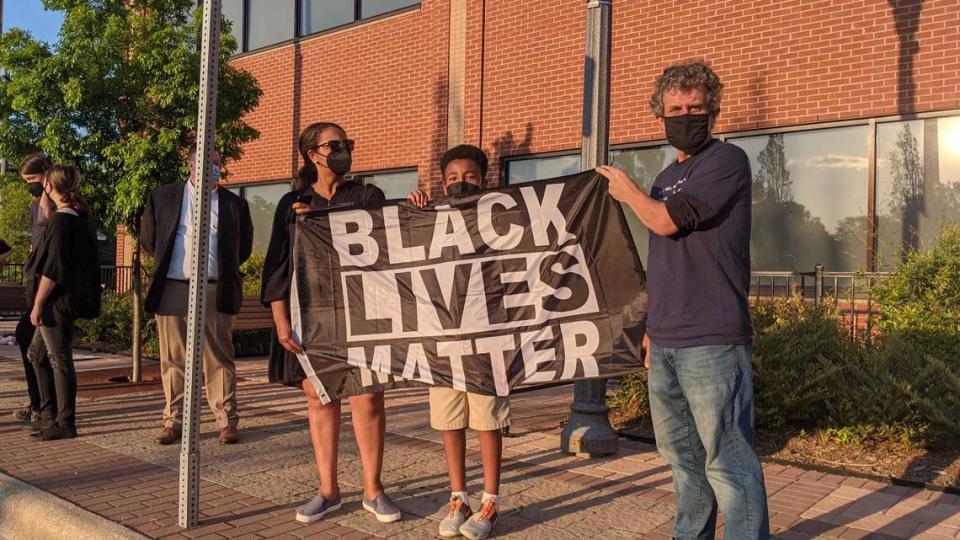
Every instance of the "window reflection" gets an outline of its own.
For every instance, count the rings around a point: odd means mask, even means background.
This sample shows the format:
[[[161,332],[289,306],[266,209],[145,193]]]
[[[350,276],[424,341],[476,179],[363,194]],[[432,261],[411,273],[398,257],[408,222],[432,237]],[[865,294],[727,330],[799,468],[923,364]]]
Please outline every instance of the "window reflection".
[[[301,35],[305,35],[336,27],[345,24],[353,22],[355,17],[355,9],[354,2],[343,0],[301,0]]]
[[[877,258],[878,270],[891,270],[905,249],[921,248],[934,239],[944,223],[960,221],[960,117],[951,117],[877,124]]]
[[[643,191],[649,194],[657,175],[676,158],[676,151],[671,145],[624,150],[615,150],[610,152],[610,159],[611,165],[626,172]],[[647,267],[649,240],[649,233],[636,216],[625,204],[624,213],[635,245],[642,264]]]
[[[868,132],[866,125],[851,127],[731,139],[730,142],[744,148],[750,159],[753,177],[753,220],[751,244],[752,269],[759,270],[811,271],[820,262],[827,270],[848,271],[864,269],[866,265],[868,154],[867,150]]]
[[[418,174],[416,170],[410,170],[406,171],[398,171],[366,174],[362,173],[355,175],[354,179],[364,184],[374,185],[381,189],[388,200],[397,199],[405,199],[410,192],[418,189]]]
[[[262,255],[266,254],[272,229],[273,221],[278,202],[291,188],[288,182],[247,186],[243,188],[244,197],[248,203],[254,229],[253,251]]]
[[[403,8],[419,4],[419,0],[362,0],[361,5],[361,17],[366,18],[386,13]],[[336,1],[344,1],[342,0],[333,0]]]
[[[231,33],[236,41],[237,45],[234,53],[240,53],[244,51],[243,36],[244,21],[243,16],[243,0],[223,0],[221,9],[222,17],[231,23]]]
[[[294,0],[256,0],[249,3],[248,19],[249,21],[248,50],[253,50],[292,39],[294,35],[295,7]]]
[[[580,173],[580,154],[559,156],[527,158],[507,161],[507,184],[510,185],[529,182]]]

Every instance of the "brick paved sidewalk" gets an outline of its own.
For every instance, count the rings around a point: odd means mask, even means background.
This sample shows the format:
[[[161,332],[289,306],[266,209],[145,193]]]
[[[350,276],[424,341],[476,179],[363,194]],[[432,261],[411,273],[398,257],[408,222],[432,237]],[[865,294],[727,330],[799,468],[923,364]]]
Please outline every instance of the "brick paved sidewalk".
[[[216,445],[216,430],[207,411],[204,416],[202,447],[201,528],[185,532],[176,527],[178,447],[157,447],[151,440],[159,426],[162,398],[157,392],[82,399],[78,403],[81,438],[40,444],[29,439],[9,418],[8,412],[20,401],[19,361],[0,359],[0,467],[2,471],[154,538],[273,538],[433,538],[448,490],[440,436],[428,428],[425,390],[405,390],[388,393],[388,433],[383,478],[389,493],[406,514],[399,524],[380,524],[359,507],[361,470],[350,423],[345,421],[341,440],[340,479],[345,501],[344,510],[308,527],[292,520],[295,508],[313,495],[318,483],[305,421],[305,405],[299,392],[265,382],[265,361],[239,361],[242,444],[233,447]],[[672,483],[666,465],[651,446],[622,439],[620,453],[612,458],[584,462],[558,452],[560,423],[567,413],[571,389],[557,388],[514,397],[515,435],[506,439],[502,494],[506,507],[496,531],[500,538],[669,538],[675,510]],[[774,534],[782,538],[960,538],[960,500],[955,496],[773,465],[765,467]],[[475,495],[483,488],[476,439],[469,440],[468,479]]]

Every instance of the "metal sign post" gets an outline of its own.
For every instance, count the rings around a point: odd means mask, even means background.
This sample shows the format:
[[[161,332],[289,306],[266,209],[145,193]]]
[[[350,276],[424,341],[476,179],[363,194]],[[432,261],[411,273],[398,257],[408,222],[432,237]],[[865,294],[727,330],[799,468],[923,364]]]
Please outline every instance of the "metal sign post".
[[[183,429],[180,460],[178,525],[183,528],[195,527],[199,522],[199,426],[199,411],[201,392],[202,356],[206,307],[206,289],[208,270],[211,194],[209,182],[212,172],[215,137],[221,5],[221,0],[203,0],[201,63],[197,133],[197,179],[193,187],[194,213],[194,230],[192,246],[192,273],[190,277]]]
[[[585,172],[608,162],[609,103],[610,85],[611,0],[587,0],[586,50],[584,69],[584,91],[581,164]],[[578,381],[574,383],[574,401],[571,406],[571,415],[561,434],[561,450],[582,457],[597,457],[617,452],[618,438],[608,421],[606,399],[606,379],[600,380]]]

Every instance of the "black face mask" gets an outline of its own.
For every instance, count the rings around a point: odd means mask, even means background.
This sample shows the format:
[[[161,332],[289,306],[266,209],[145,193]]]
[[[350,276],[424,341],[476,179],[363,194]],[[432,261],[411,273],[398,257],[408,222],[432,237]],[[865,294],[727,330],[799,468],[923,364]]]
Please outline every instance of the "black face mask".
[[[678,116],[664,117],[666,137],[669,143],[677,149],[687,154],[692,154],[707,142],[710,136],[710,115],[704,114],[688,114]]]
[[[44,191],[42,184],[39,182],[31,182],[27,184],[27,188],[29,192],[33,197],[37,198],[41,196]]]
[[[456,182],[448,185],[447,188],[447,194],[451,196],[467,195],[480,192],[481,188],[476,184],[468,182]]]
[[[337,176],[342,176],[346,174],[351,170],[352,162],[352,157],[349,151],[345,148],[341,148],[338,152],[330,152],[326,158],[328,168]]]

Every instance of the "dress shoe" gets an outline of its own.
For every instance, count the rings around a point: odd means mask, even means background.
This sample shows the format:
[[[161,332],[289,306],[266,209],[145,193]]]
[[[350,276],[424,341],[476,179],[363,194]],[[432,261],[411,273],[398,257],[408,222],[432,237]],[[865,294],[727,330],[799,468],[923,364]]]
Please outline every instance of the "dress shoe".
[[[173,444],[180,436],[180,432],[171,427],[164,427],[154,441],[157,445],[168,445]]]
[[[59,424],[55,424],[42,433],[40,437],[42,441],[48,441],[75,438],[77,435],[76,428],[71,426],[60,426]]]
[[[239,440],[239,435],[237,427],[227,427],[222,429],[220,433],[219,440],[219,444],[236,444]]]

